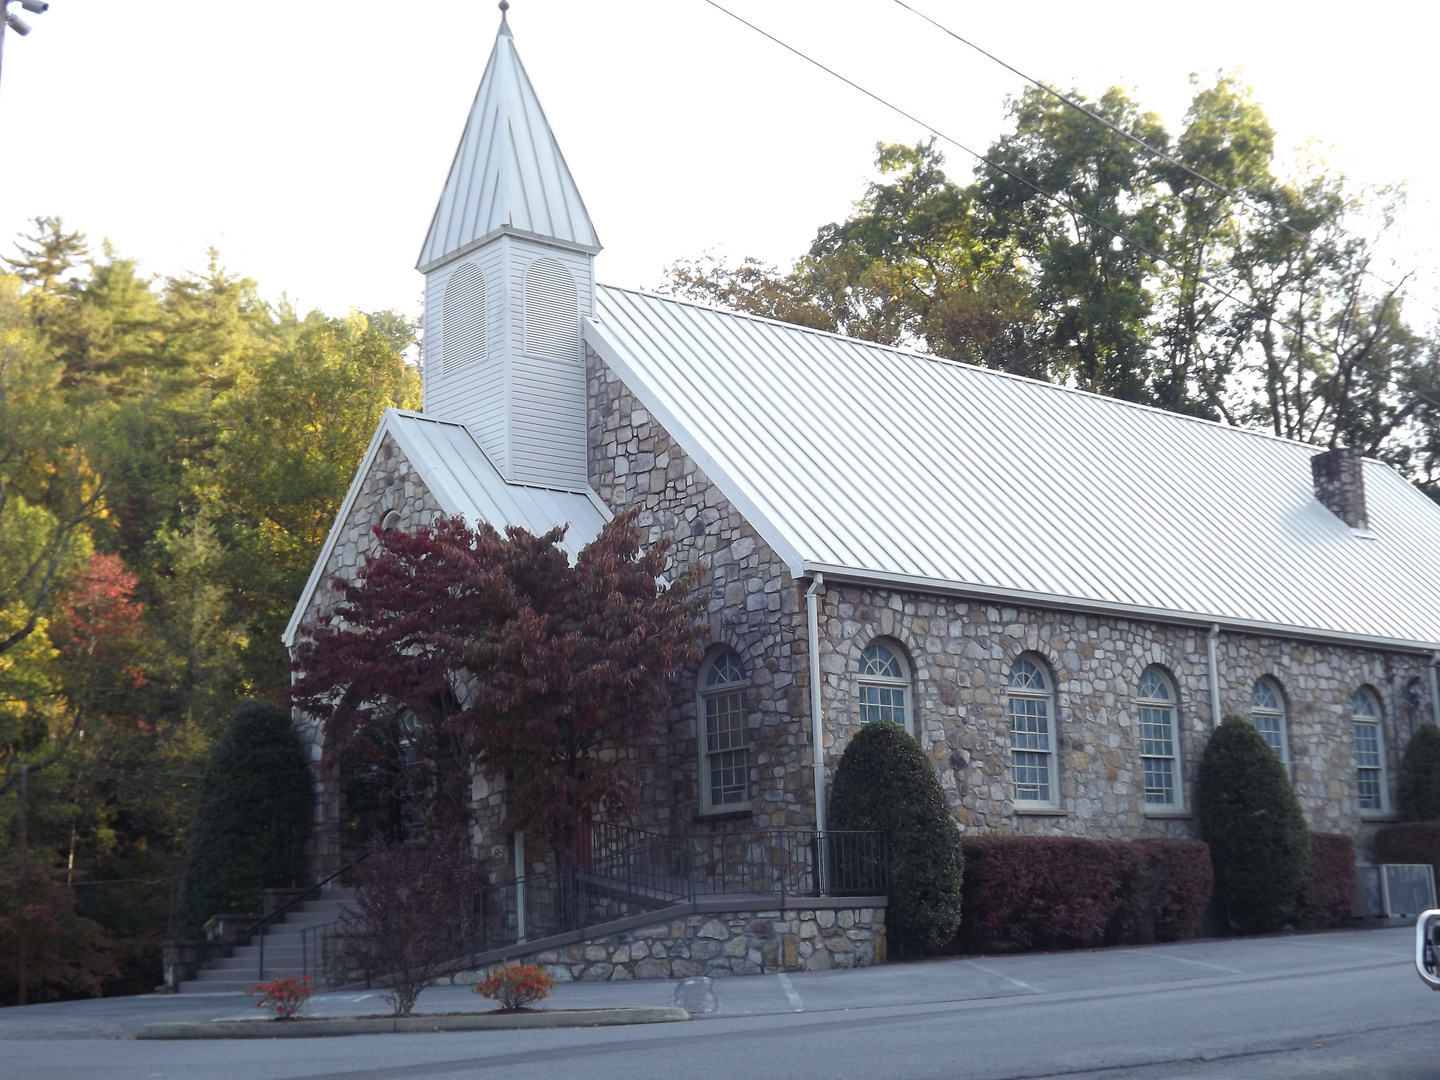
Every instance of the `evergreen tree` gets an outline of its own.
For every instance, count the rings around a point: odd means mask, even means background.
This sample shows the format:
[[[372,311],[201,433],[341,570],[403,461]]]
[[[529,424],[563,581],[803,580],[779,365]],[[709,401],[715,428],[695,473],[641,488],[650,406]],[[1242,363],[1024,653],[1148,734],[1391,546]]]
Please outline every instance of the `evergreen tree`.
[[[1399,780],[1399,797],[1401,811],[1405,821],[1440,821],[1440,728],[1430,722],[1419,726],[1407,746],[1402,759]]]
[[[262,888],[294,886],[304,875],[304,846],[310,830],[313,801],[311,777],[288,712],[273,705],[254,703],[239,708],[215,748],[202,784],[201,797],[189,843],[180,930],[183,937],[200,937],[205,921],[217,913],[259,911]]]
[[[1244,933],[1277,930],[1297,918],[1310,870],[1310,833],[1284,767],[1254,726],[1246,718],[1228,714],[1208,742],[1200,766],[1197,793],[1201,836],[1210,846],[1217,894],[1232,925]]]
[[[867,723],[852,737],[837,766],[830,799],[830,827],[837,830],[873,830],[889,834],[890,888],[887,929],[902,941],[933,949],[952,939],[960,924],[963,859],[959,830],[946,801],[936,771],[916,741],[899,725],[889,722]]]

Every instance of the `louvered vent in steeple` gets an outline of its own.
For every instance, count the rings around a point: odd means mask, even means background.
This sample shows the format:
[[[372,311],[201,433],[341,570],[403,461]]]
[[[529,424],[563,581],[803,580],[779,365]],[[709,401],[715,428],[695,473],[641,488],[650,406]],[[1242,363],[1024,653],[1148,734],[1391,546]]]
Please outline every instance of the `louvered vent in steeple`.
[[[483,361],[487,354],[487,301],[485,276],[472,262],[457,268],[445,284],[442,303],[442,374],[450,375],[463,368]]]
[[[557,260],[541,257],[530,264],[525,275],[525,309],[524,330],[525,350],[529,355],[565,360],[579,360],[580,331],[577,287],[571,274]]]

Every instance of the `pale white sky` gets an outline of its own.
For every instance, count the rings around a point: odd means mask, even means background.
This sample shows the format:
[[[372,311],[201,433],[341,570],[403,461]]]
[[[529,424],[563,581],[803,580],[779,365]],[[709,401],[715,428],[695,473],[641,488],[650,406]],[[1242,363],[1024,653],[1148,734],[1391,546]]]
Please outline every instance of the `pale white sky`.
[[[161,275],[203,267],[205,245],[216,244],[230,269],[256,277],[268,298],[285,291],[301,307],[419,310],[420,280],[413,267],[499,22],[494,0],[55,0],[27,39],[7,34],[0,92],[0,251],[36,214],[54,214]],[[696,0],[511,0],[515,40],[606,248],[597,261],[600,281],[652,287],[672,260],[711,249],[789,264],[824,222],[843,218],[869,176],[876,140],[913,142],[925,132]],[[1410,317],[1428,327],[1440,279],[1440,150],[1436,139],[1433,49],[1440,36],[1440,5],[1382,0],[1351,4],[1216,0],[1193,5],[1115,0],[1009,3],[911,0],[917,6],[1034,76],[1095,94],[1111,84],[1128,85],[1175,129],[1190,97],[1189,75],[1238,67],[1270,115],[1284,148],[1319,139],[1349,175],[1367,183],[1407,182],[1411,197],[1392,253],[1420,284]],[[723,0],[734,10],[977,149],[985,149],[1005,125],[1005,100],[1022,82],[887,0]],[[973,161],[947,146],[950,171],[968,181]]]

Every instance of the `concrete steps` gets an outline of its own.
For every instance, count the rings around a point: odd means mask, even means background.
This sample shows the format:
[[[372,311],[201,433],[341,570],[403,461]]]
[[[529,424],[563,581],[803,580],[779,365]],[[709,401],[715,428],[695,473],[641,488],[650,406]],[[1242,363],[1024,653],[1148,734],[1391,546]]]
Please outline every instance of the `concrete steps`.
[[[235,947],[230,957],[209,961],[194,978],[179,985],[179,993],[245,993],[258,984],[283,974],[291,976],[315,975],[317,984],[321,983],[318,928],[337,922],[345,911],[355,909],[351,889],[328,887],[265,928],[263,970],[261,966],[261,948],[258,934],[248,945]]]

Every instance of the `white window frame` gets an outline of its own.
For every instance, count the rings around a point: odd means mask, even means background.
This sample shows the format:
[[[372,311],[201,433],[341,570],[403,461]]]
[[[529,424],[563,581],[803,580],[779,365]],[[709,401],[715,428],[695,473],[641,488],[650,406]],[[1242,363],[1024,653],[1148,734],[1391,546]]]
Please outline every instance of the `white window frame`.
[[[857,679],[857,707],[861,725],[879,719],[894,720],[897,707],[894,700],[897,693],[901,696],[898,708],[901,719],[897,721],[913,738],[914,730],[912,709],[913,691],[909,663],[902,649],[895,643],[887,639],[875,639],[862,651]],[[882,667],[898,671],[898,675],[885,673]],[[874,650],[883,650],[885,656],[881,657]]]
[[[1274,677],[1264,676],[1256,681],[1252,689],[1251,721],[1266,741],[1275,750],[1266,727],[1262,727],[1261,721],[1274,722],[1276,726],[1275,734],[1280,744],[1277,754],[1289,775],[1291,768],[1288,735],[1288,706],[1282,686]],[[1256,700],[1258,691],[1263,687],[1268,688],[1276,702],[1276,706],[1262,705]]]
[[[1369,686],[1360,686],[1351,697],[1352,734],[1354,739],[1356,802],[1361,815],[1386,815],[1389,811],[1388,789],[1383,721],[1384,713],[1379,695]],[[1372,726],[1375,746],[1373,760],[1363,757],[1361,748],[1362,726]],[[1372,805],[1366,805],[1365,785],[1367,781],[1378,786]],[[1368,702],[1368,708],[1361,709],[1361,701]]]
[[[1142,772],[1141,789],[1146,813],[1181,813],[1186,810],[1181,753],[1179,697],[1175,681],[1165,669],[1157,664],[1145,667],[1137,684],[1135,699],[1137,732]],[[1167,791],[1161,783],[1151,784],[1151,778],[1168,774],[1170,800],[1152,797]],[[1159,685],[1163,694],[1150,692],[1151,676]],[[1162,721],[1168,733],[1160,737],[1156,729]]]
[[[1058,810],[1061,804],[1060,778],[1058,774],[1057,729],[1054,679],[1048,665],[1038,657],[1025,653],[1013,660],[1007,678],[1006,714],[1009,749],[1010,783],[1012,803],[1018,809]],[[1037,793],[1032,797],[1022,797],[1021,792],[1033,789]],[[1020,771],[1040,769],[1043,775]],[[1016,719],[1024,719],[1024,725],[1017,729]]]
[[[742,812],[751,809],[751,769],[752,759],[745,691],[750,684],[748,670],[737,650],[726,648],[715,652],[702,666],[699,676],[699,692],[697,696],[697,741],[699,774],[700,812],[704,814]],[[725,798],[733,793],[733,770],[738,767],[734,756],[725,761],[725,755],[738,755],[738,766],[743,778],[743,798]],[[732,770],[731,783],[721,785],[729,789],[716,801],[716,769],[723,775],[726,769]],[[729,721],[723,730],[711,731],[711,721]],[[739,742],[733,741],[733,736],[738,732]]]

